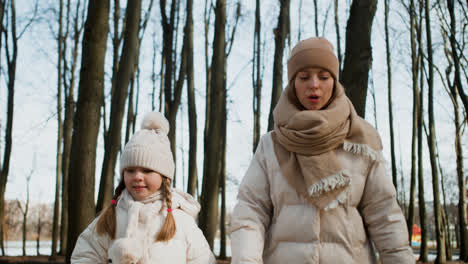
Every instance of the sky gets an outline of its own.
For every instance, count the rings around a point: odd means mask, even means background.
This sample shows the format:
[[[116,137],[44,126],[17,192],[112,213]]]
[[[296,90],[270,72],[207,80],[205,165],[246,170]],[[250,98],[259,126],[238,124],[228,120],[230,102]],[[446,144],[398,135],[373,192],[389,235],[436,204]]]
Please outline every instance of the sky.
[[[55,159],[57,143],[56,77],[57,45],[52,32],[56,30],[53,11],[49,8],[57,1],[51,0],[40,0],[40,22],[32,24],[20,39],[16,82],[12,157],[6,192],[6,199],[26,200],[27,176],[31,174],[30,188],[30,200],[53,203],[55,188]],[[252,158],[252,99],[251,64],[255,1],[242,2],[242,16],[238,26],[231,54],[228,60],[228,114],[227,141],[228,207],[234,206],[238,186]],[[392,23],[390,31],[391,37],[394,124],[396,139],[397,164],[401,167],[407,191],[409,183],[411,134],[412,94],[410,68],[410,52],[407,16],[398,1],[391,1],[390,19]],[[384,37],[383,1],[379,1],[372,33],[373,59],[369,90],[375,89],[377,112],[374,119],[373,99],[369,92],[367,99],[366,119],[373,125],[377,124],[384,146],[384,156],[390,160],[386,63]],[[449,183],[454,181],[453,172],[455,167],[453,112],[451,104],[436,75],[435,100],[436,129],[441,161]],[[156,2],[143,41],[140,58],[140,95],[138,109],[137,128],[146,112],[151,111],[151,74],[153,50],[152,43],[154,38],[158,44],[158,53],[161,49],[162,31],[160,23],[159,7]],[[202,176],[203,154],[203,145],[205,68],[204,61],[203,1],[195,1],[194,10],[195,79],[198,122],[198,175]],[[264,64],[261,118],[261,134],[266,133],[270,103],[274,42],[272,31],[276,25],[279,9],[276,1],[262,1],[262,39],[264,43]],[[184,91],[177,121],[177,187],[185,189],[186,180],[181,180],[188,167],[188,124],[186,95]],[[303,0],[301,9],[298,1],[291,1],[291,46],[298,42],[298,32],[300,27],[302,38],[314,36],[313,23],[314,19],[312,0]],[[326,37],[336,46],[336,39],[331,2],[321,0],[319,4],[319,25],[326,30],[320,34]],[[2,71],[0,86],[0,149],[3,156],[4,128],[6,121],[6,88],[4,71]],[[17,0],[19,27],[23,28],[33,10],[32,0]],[[340,1],[339,18],[342,50],[345,50],[345,32],[350,0]],[[443,53],[436,13],[432,15],[435,58],[443,58]],[[103,141],[100,133],[97,149],[96,164],[96,198],[103,155]],[[106,93],[109,94],[112,51],[109,43],[106,55]],[[235,1],[227,1],[228,22],[232,22],[235,8]],[[426,173],[426,198],[431,199],[430,173]],[[289,51],[285,51],[283,83],[286,78],[286,61]],[[155,67],[159,73],[160,54],[157,54]],[[430,172],[430,166],[426,160],[425,171]],[[178,42],[180,47],[183,39],[180,34]],[[325,17],[328,12],[327,23],[323,26]],[[211,28],[210,41],[212,40],[213,28]],[[147,6],[148,1],[143,1],[143,6]],[[462,138],[466,144],[466,135]]]

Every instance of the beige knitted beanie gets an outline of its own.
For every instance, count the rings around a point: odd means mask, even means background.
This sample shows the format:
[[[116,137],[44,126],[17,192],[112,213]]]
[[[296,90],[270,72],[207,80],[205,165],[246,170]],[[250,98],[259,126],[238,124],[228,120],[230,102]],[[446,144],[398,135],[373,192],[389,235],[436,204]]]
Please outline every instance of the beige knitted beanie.
[[[120,172],[122,173],[125,168],[132,167],[142,167],[153,170],[168,178],[173,179],[175,166],[169,140],[167,136],[169,129],[169,124],[164,115],[158,112],[150,112],[144,117],[140,131],[136,132],[131,138],[125,146],[122,152],[120,162]]]
[[[308,67],[319,67],[328,70],[333,76],[335,80],[338,80],[339,70],[339,63],[337,58],[334,53],[333,45],[325,38],[321,37],[313,37],[301,41],[293,48],[288,63],[288,82],[292,81],[297,72]]]

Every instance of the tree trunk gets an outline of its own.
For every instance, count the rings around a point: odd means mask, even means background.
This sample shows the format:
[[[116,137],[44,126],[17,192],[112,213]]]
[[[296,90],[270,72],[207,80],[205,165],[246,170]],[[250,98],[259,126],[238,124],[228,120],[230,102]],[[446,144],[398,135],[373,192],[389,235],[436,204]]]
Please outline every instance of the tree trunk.
[[[339,63],[339,79],[342,74],[341,70],[342,68],[342,63],[341,44],[340,31],[339,27],[338,12],[338,0],[334,0],[334,17],[335,25],[336,37],[337,55]]]
[[[36,233],[37,236],[36,241],[36,253],[39,257],[40,253],[40,243],[41,227],[41,211],[39,211],[38,216],[37,232]]]
[[[220,180],[220,165],[219,158],[222,154],[222,144],[219,144],[223,137],[222,133],[225,116],[221,116],[225,94],[224,79],[224,69],[226,61],[225,54],[225,46],[226,48],[225,38],[226,4],[224,0],[217,0],[215,11],[215,31],[213,43],[213,53],[211,67],[213,71],[211,76],[210,85],[212,89],[210,95],[210,106],[209,127],[205,141],[204,164],[201,203],[202,208],[199,219],[199,225],[212,249],[217,228],[218,216],[218,200]]]
[[[283,57],[285,45],[285,41],[286,37],[290,34],[289,29],[289,23],[290,17],[289,13],[290,5],[290,0],[280,0],[280,13],[278,17],[278,22],[277,26],[274,30],[275,45],[275,49],[273,67],[273,73],[272,92],[270,108],[268,126],[268,132],[274,128],[273,111],[281,95],[282,91],[283,63]]]
[[[109,28],[108,20],[109,16],[109,0],[102,1],[89,1],[87,16],[84,30],[78,99],[77,103],[72,140],[68,190],[69,196],[74,198],[69,200],[69,224],[66,257],[66,261],[70,264],[70,258],[78,236],[87,226],[95,216],[94,194],[96,149],[100,120],[100,111],[103,99],[104,69],[104,61],[106,50],[107,37]]]
[[[62,185],[61,181],[62,179],[61,171],[62,173],[62,147],[63,133],[62,110],[62,73],[63,51],[64,42],[65,40],[63,34],[63,0],[59,0],[59,9],[58,26],[59,30],[58,35],[58,51],[57,82],[57,142],[56,165],[56,181],[55,198],[53,215],[52,228],[52,246],[51,253],[52,257],[57,256],[57,244],[59,236],[59,218],[61,203],[60,196],[60,192]]]
[[[457,94],[459,94],[465,109],[465,115],[468,114],[468,108],[466,102],[466,96],[463,92],[460,69],[460,61],[457,50],[457,45],[455,36],[456,32],[456,19],[454,11],[454,6],[455,4],[453,0],[447,0],[447,6],[450,16],[450,33],[449,37],[451,50],[451,56],[455,70],[453,85],[449,85],[452,97],[455,119],[455,144],[457,168],[457,173],[459,193],[458,214],[458,220],[460,243],[459,245],[460,251],[459,255],[461,260],[468,263],[468,241],[467,224],[466,201],[466,182],[464,174],[463,153],[461,138],[462,136],[461,124],[459,116]]]
[[[166,0],[162,0],[160,3],[160,10],[162,18],[161,21],[163,29],[163,45],[164,67],[165,71],[164,76],[164,113],[169,122],[170,129],[168,135],[171,145],[171,150],[175,161],[176,159],[176,140],[175,136],[176,126],[176,116],[178,108],[178,103],[175,107],[175,92],[173,89],[172,84],[174,67],[173,54],[174,46],[173,48],[175,24],[175,13],[177,5],[176,6],[178,0],[172,0],[169,18],[166,13]],[[173,182],[175,185],[175,176]]]
[[[396,190],[398,193],[397,182],[397,173],[395,153],[395,148],[394,129],[393,125],[392,92],[392,81],[391,60],[390,41],[388,25],[388,20],[390,0],[384,0],[385,12],[385,38],[386,48],[387,70],[388,99],[389,122],[390,130],[390,145],[392,172],[392,180]],[[411,203],[411,196],[410,198],[410,205]]]
[[[414,0],[411,0],[410,5],[409,13],[410,21],[410,36],[411,50],[412,76],[413,98],[413,119],[411,154],[411,161],[410,196],[407,223],[410,244],[411,242],[414,219],[414,207],[416,186],[417,158],[417,146],[418,124],[419,99],[418,78],[419,69],[418,58],[416,43],[416,39],[415,30],[416,24],[415,22],[416,16],[414,8]]]
[[[372,62],[372,55],[371,38],[372,24],[376,9],[377,0],[353,0],[351,6],[350,13],[347,24],[346,35],[346,43],[345,56],[341,81],[346,89],[347,93],[355,108],[358,115],[364,118],[368,83],[368,75]]]
[[[7,81],[7,88],[8,92],[7,101],[7,117],[4,148],[3,161],[0,173],[0,219],[4,219],[5,205],[5,190],[9,172],[12,147],[12,132],[13,126],[14,104],[15,81],[16,75],[16,66],[18,50],[18,45],[17,43],[18,39],[16,29],[16,15],[15,0],[10,0],[11,20],[11,33],[13,48],[11,55],[8,42],[8,30],[3,31],[5,38],[5,45],[7,60],[7,72],[8,76]],[[0,235],[2,254],[5,255],[3,238],[4,232],[3,223],[0,227]]]
[[[138,45],[138,35],[140,23],[141,4],[141,0],[130,0],[127,2],[126,15],[126,23],[122,53],[119,64],[114,93],[112,96],[109,129],[105,146],[105,150],[100,183],[98,196],[98,200],[96,208],[96,213],[101,211],[106,205],[110,203],[113,193],[114,172],[118,153],[120,150],[122,129],[123,115],[125,108],[130,80],[135,70],[139,48]]]
[[[253,152],[255,153],[258,143],[260,139],[260,128],[261,106],[262,72],[261,74],[261,33],[260,0],[256,0],[255,19],[254,41],[253,46],[253,57],[252,72],[253,94],[253,99],[252,103],[253,111]]]
[[[319,37],[318,22],[318,5],[317,0],[315,0],[313,1],[314,7],[314,19],[315,35],[317,37]]]
[[[450,36],[449,36],[452,53],[452,57],[454,61],[455,73],[455,84],[465,109],[465,116],[468,116],[468,95],[464,91],[461,80],[460,65],[461,65],[457,50],[456,31],[456,19],[454,9],[454,4],[455,6],[454,0],[447,0],[447,5],[450,16]]]
[[[184,42],[187,41],[186,53],[187,59],[186,69],[188,106],[189,124],[189,156],[188,181],[187,192],[196,198],[196,190],[198,185],[197,156],[197,119],[195,95],[194,80],[193,44],[193,0],[187,0],[186,8],[187,16],[184,32]]]
[[[429,0],[425,0],[425,12],[426,34],[427,43],[428,75],[428,101],[429,135],[427,136],[427,140],[429,149],[432,177],[434,206],[435,224],[437,248],[437,254],[436,263],[446,263],[445,238],[442,225],[442,215],[440,202],[439,183],[440,182],[439,177],[436,158],[435,142],[436,138],[435,132],[434,117],[433,88],[434,90],[433,77],[433,65],[432,42],[430,22]]]

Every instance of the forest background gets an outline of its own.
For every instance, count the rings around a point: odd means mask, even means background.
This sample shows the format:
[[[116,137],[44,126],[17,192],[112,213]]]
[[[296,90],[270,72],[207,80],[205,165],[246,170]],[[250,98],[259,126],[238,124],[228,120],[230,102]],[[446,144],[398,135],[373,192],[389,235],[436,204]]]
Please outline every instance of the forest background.
[[[0,204],[3,220],[1,240],[10,238],[33,237],[41,223],[49,223],[47,230],[43,230],[44,239],[52,239],[52,254],[64,254],[82,229],[110,199],[114,185],[118,179],[118,154],[121,147],[139,126],[142,116],[153,109],[164,112],[171,123],[171,137],[177,164],[175,186],[199,198],[203,208],[199,224],[212,246],[215,237],[226,237],[225,223],[229,224],[222,212],[229,213],[236,201],[237,189],[253,155],[259,136],[271,129],[270,113],[285,83],[287,57],[292,47],[301,39],[313,36],[325,36],[333,43],[341,64],[341,79],[358,112],[377,128],[382,137],[385,158],[389,161],[388,172],[398,190],[398,198],[411,228],[414,222],[436,242],[438,255],[449,258],[452,249],[466,247],[466,204],[466,172],[463,152],[467,139],[465,132],[467,107],[464,89],[468,84],[466,49],[468,2],[463,0],[431,1],[427,0],[339,1],[302,0],[292,1],[164,1],[142,0],[92,2],[75,0],[1,0],[0,5],[1,36],[0,135]],[[430,221],[420,223],[421,204],[427,208]],[[460,249],[460,257],[466,259],[468,252]],[[423,256],[428,236],[420,248]]]

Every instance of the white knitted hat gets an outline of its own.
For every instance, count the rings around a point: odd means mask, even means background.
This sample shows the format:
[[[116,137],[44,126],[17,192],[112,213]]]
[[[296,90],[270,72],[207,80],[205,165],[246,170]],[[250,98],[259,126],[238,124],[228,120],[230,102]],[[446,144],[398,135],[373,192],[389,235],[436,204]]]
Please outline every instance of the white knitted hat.
[[[132,167],[142,167],[153,170],[168,178],[173,179],[175,166],[169,140],[167,136],[169,129],[169,124],[164,115],[158,112],[150,112],[144,117],[141,128],[143,128],[134,134],[125,146],[122,152],[120,162],[120,172],[122,173],[125,168]]]

